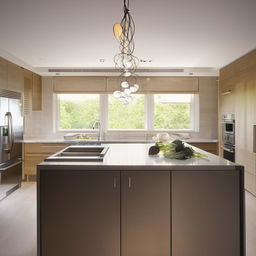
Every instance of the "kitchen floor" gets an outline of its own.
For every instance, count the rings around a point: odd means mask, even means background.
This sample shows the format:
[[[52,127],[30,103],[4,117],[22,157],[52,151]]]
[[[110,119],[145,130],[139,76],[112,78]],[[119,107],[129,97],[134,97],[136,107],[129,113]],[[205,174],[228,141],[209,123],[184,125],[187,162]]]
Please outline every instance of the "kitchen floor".
[[[32,182],[24,182],[22,187],[0,202],[0,256],[36,256],[36,183]],[[247,250],[246,256],[255,256],[256,254],[256,197],[247,192],[246,193],[246,252]]]

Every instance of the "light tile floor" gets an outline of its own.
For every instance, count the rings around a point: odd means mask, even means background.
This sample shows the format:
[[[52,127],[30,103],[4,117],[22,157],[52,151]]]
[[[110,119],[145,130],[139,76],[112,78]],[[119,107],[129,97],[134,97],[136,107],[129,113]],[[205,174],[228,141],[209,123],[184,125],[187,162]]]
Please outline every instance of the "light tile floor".
[[[36,183],[28,182],[23,183],[21,188],[16,191],[8,197],[0,202],[0,256],[36,256]],[[247,192],[246,193],[246,252],[247,250],[246,256],[256,256],[256,197]]]

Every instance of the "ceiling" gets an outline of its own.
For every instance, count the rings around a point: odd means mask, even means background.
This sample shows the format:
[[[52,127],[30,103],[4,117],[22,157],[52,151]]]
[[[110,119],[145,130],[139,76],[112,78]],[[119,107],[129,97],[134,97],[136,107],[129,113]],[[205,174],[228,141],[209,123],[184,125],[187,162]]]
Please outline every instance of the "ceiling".
[[[210,68],[217,69],[228,64],[256,47],[256,0],[130,0],[130,11],[136,24],[135,41],[135,55],[144,60],[153,60],[149,63],[141,63],[140,68],[175,68],[179,67],[194,68]],[[118,43],[115,39],[112,32],[113,23],[120,22],[122,15],[122,0],[17,0],[0,0],[0,55],[25,67],[43,72],[51,68],[114,68],[113,57],[118,51]]]

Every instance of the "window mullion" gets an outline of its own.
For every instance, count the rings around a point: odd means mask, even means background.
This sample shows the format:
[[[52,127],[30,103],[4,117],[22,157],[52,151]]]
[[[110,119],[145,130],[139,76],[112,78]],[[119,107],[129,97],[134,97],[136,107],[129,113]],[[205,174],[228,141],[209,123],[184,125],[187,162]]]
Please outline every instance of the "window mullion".
[[[101,130],[101,138],[104,138],[107,131],[108,125],[108,94],[101,94],[100,97],[100,114]]]
[[[152,94],[146,94],[146,102],[145,106],[146,110],[145,112],[146,118],[146,130],[150,131],[153,130],[154,108],[154,95]]]

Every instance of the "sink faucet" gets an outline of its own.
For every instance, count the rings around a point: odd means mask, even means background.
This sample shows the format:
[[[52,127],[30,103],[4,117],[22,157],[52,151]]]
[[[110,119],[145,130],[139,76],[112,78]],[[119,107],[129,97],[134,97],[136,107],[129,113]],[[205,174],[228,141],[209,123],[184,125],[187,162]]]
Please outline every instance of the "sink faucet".
[[[94,121],[94,122],[92,126],[93,130],[94,130],[97,126],[99,130],[98,135],[98,141],[100,141],[101,127],[101,122],[98,120]]]

